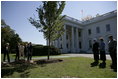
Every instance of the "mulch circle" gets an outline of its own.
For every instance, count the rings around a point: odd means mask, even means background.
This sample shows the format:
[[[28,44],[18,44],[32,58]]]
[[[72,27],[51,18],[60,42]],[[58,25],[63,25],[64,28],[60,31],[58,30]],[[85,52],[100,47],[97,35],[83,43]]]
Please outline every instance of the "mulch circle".
[[[54,59],[46,60],[48,59],[44,59],[40,60],[33,61],[37,63],[35,64],[42,64],[55,63],[62,62],[64,60],[58,59]]]

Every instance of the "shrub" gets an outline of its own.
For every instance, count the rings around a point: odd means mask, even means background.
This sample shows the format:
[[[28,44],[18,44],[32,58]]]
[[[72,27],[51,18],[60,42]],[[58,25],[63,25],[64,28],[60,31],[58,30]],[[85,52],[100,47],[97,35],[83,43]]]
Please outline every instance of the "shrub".
[[[48,55],[48,50],[49,46],[46,46],[37,45],[33,46],[33,56],[41,56]],[[55,46],[51,46],[50,49],[50,55],[59,55],[60,53],[59,49],[54,47]]]

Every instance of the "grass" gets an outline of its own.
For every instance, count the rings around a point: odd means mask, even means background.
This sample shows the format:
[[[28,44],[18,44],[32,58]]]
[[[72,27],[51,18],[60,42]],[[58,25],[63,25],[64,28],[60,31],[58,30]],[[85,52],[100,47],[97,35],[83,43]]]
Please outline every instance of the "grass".
[[[117,74],[115,71],[114,73],[112,69],[110,69],[110,65],[111,61],[109,60],[106,61],[106,68],[99,68],[99,66],[91,67],[90,64],[91,62],[92,64],[93,60],[92,58],[78,57],[72,57],[68,58],[59,58],[64,60],[63,61],[63,62],[54,63],[38,65],[31,65],[21,64],[8,67],[2,67],[1,70],[2,75],[1,76],[5,78],[74,78],[72,77],[77,78],[117,78]]]
[[[15,58],[16,54],[9,54],[10,58],[10,60],[15,60]],[[44,57],[48,57],[46,56],[32,56],[32,58]],[[1,62],[3,62],[3,56],[5,55],[1,54]],[[56,56],[65,56],[61,54],[62,55],[50,55],[51,57]],[[6,59],[7,59],[7,58],[6,57]]]
[[[9,54],[10,58],[10,60],[15,60],[15,54]],[[4,55],[2,53],[1,55],[1,62],[3,62],[3,59]],[[6,58],[7,60],[7,57]]]

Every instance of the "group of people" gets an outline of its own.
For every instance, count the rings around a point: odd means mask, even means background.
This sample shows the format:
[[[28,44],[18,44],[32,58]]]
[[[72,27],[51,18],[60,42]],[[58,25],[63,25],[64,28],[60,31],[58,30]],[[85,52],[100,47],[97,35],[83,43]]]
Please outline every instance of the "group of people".
[[[105,63],[106,60],[105,47],[104,39],[102,38],[100,38],[100,42],[97,42],[97,40],[95,38],[94,41],[92,48],[94,57],[94,62],[90,64],[94,65],[92,64],[98,64],[99,62],[99,52],[100,54],[100,60],[104,61],[101,63],[105,65],[106,65],[106,61]],[[25,45],[25,46],[19,43],[18,44],[16,47],[16,58],[15,59],[16,61],[20,59],[20,57],[24,56],[23,57],[25,58],[26,56],[28,61],[32,59],[32,46],[31,42]],[[113,36],[109,36],[109,39],[108,48],[112,62],[111,67],[112,68],[117,70],[117,44],[116,40],[113,39]],[[10,47],[9,49],[9,43],[7,43],[5,47],[4,53],[4,57],[3,61],[5,61],[5,58],[7,54],[8,62],[10,62],[9,51]]]
[[[33,51],[32,47],[32,43],[31,42],[29,43],[24,45],[19,43],[17,43],[15,51],[16,53],[15,61],[19,61],[22,56],[25,60],[26,56],[28,61],[32,60],[32,49]],[[10,62],[9,51],[10,53],[10,48],[9,43],[6,43],[5,47],[4,48],[4,56],[3,60],[5,63],[5,59],[7,55],[8,62]]]
[[[25,58],[26,56],[28,61],[32,59],[32,46],[31,42],[25,45],[25,46],[19,43],[18,44],[16,47],[16,58],[15,59],[16,61],[20,59],[20,57],[24,57]]]
[[[94,62],[90,64],[92,65],[95,64],[97,65],[99,63],[99,59],[103,61],[102,63],[105,67],[106,65],[106,61],[105,63],[106,59],[105,46],[104,39],[102,38],[100,38],[100,42],[97,42],[97,40],[95,38],[94,41],[92,49],[94,57]],[[113,36],[109,36],[108,49],[108,50],[110,54],[111,59],[112,61],[111,68],[117,70],[117,44],[116,40],[113,39]],[[100,53],[100,58],[99,56]]]

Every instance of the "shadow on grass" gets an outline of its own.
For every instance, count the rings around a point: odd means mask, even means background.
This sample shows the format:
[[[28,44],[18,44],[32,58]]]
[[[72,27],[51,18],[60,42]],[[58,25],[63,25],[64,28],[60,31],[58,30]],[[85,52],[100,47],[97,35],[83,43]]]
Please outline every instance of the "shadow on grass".
[[[1,77],[3,78],[11,75],[15,72],[21,73],[20,76],[21,78],[25,78],[28,77],[30,72],[26,71],[28,72],[24,72],[29,69],[36,68],[37,66],[35,65],[38,65],[42,67],[45,67],[47,65],[45,64],[54,63],[62,62],[64,60],[56,59],[52,59],[48,60],[44,59],[43,60],[39,60],[32,62],[33,63],[23,60],[21,60],[14,62],[7,64],[9,63],[4,64],[3,62],[1,65]]]
[[[99,66],[99,68],[106,68],[106,63],[100,63]]]
[[[51,60],[41,59],[43,60],[39,60],[35,61],[36,64],[42,66],[40,67],[45,67],[47,65],[45,64],[55,63],[62,62],[64,60],[58,59],[49,59]]]
[[[62,62],[64,60],[58,59],[51,59],[49,60],[43,59],[41,60],[33,61],[37,63],[35,64],[41,65],[39,64],[44,64],[55,63]]]
[[[100,63],[96,62],[92,62],[91,65],[91,67],[94,67],[98,65]]]
[[[19,72],[20,73],[25,72],[23,71],[33,68],[37,67],[35,65],[22,60],[19,61],[15,62],[14,62],[7,64],[9,63],[3,64],[2,62],[1,67],[1,75],[2,79],[3,77],[11,75],[15,72]],[[22,78],[27,77],[30,75],[28,73],[30,72],[26,72],[20,75]]]
[[[99,66],[99,68],[106,68],[106,63],[100,63],[99,65],[99,62],[93,62],[92,64],[91,62],[91,67]]]

